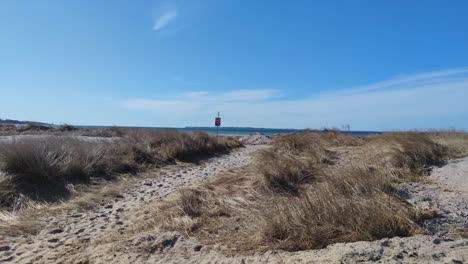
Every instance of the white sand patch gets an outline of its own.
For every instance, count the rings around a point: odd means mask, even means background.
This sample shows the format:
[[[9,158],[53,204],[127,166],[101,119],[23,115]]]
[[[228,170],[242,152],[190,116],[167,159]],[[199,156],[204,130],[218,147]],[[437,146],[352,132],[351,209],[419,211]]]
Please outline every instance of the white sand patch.
[[[246,145],[254,145],[267,144],[271,141],[270,137],[265,135],[261,133],[255,133],[239,138],[239,140],[240,142]]]

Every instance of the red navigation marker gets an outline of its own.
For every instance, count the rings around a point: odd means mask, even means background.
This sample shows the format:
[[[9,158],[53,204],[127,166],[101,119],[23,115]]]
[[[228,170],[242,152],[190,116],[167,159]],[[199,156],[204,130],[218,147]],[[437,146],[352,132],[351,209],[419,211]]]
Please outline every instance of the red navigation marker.
[[[221,125],[221,119],[219,115],[219,111],[218,113],[218,116],[216,117],[215,118],[216,134],[217,137],[218,135],[218,129]]]

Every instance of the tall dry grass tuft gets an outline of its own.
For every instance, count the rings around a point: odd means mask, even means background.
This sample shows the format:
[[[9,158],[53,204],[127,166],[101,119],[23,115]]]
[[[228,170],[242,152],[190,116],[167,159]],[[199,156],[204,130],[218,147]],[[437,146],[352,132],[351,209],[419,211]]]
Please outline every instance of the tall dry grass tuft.
[[[151,164],[161,162],[167,162],[175,160],[189,160],[196,159],[204,155],[211,155],[215,153],[225,152],[238,147],[242,146],[237,140],[227,137],[210,137],[206,132],[185,133],[172,130],[150,131],[152,130],[135,130],[128,130],[123,137],[124,141],[131,145],[135,154],[135,158],[141,163],[147,163]]]
[[[28,138],[0,144],[0,170],[7,174],[2,180],[0,184],[0,206],[5,207],[11,207],[21,195],[26,195],[34,199],[47,200],[55,198],[59,198],[69,195],[65,185],[68,183],[89,181],[90,177],[97,176],[101,177],[108,175],[109,169],[105,161],[106,147],[104,144],[98,144],[70,138],[48,137],[46,138]]]
[[[0,206],[12,208],[23,195],[35,200],[44,201],[63,199],[69,196],[70,192],[67,188],[68,184],[86,183],[93,179],[110,179],[123,173],[134,173],[152,166],[161,166],[179,160],[195,160],[207,155],[229,151],[234,148],[242,145],[232,138],[215,138],[201,132],[191,134],[174,131],[159,131],[125,130],[120,138],[109,140],[88,140],[71,137],[50,136],[22,138],[0,143],[0,170],[7,174],[0,178]]]
[[[272,147],[266,150],[261,151],[257,156],[257,169],[262,176],[260,181],[264,183],[264,186],[271,190],[297,194],[302,185],[312,183],[320,172],[323,165],[332,163],[332,157],[331,152],[326,149],[327,144],[331,144],[329,138],[336,138],[328,133],[321,133],[306,131],[307,132],[289,134],[273,138]]]
[[[452,131],[438,131],[432,132],[427,134],[432,140],[442,145],[447,147],[447,154],[449,158],[454,159],[463,157],[468,156],[468,133],[464,131],[458,131],[454,130]]]
[[[382,135],[369,137],[371,138],[369,144],[375,146],[375,145],[380,146],[381,149],[388,149],[390,156],[388,157],[389,165],[397,171],[399,175],[404,177],[411,176],[424,175],[428,170],[428,166],[433,165],[440,165],[447,159],[448,147],[431,140],[428,134],[419,132],[396,132],[394,133],[387,133]],[[374,152],[376,149],[374,146]],[[371,153],[373,156],[375,153]]]
[[[302,185],[313,182],[320,171],[315,160],[306,156],[298,156],[291,153],[280,152],[272,150],[268,150],[260,152],[257,159],[262,161],[258,163],[258,170],[261,176],[261,181],[267,189],[275,191],[293,193],[297,193]]]
[[[326,152],[325,145],[320,134],[308,131],[301,133],[295,133],[287,134],[283,136],[279,137],[275,137],[273,140],[273,151],[280,151],[289,152],[295,154],[305,154],[311,159],[318,163],[326,162],[328,157]]]
[[[291,196],[273,200],[273,205],[264,208],[262,212],[261,236],[264,242],[271,248],[289,250],[300,250],[323,247],[331,243],[378,239],[386,237],[401,236],[407,236],[415,232],[418,228],[414,222],[412,210],[402,204],[399,200],[385,192],[385,176],[368,169],[362,168],[358,169],[354,168],[337,175],[330,175],[322,177],[319,182],[303,191],[300,196],[296,197]]]
[[[354,136],[348,131],[349,132],[344,131],[344,132],[339,130],[339,129],[334,128],[332,129],[324,129],[319,136],[321,141],[326,145],[331,147],[338,146],[357,146],[361,145],[365,143],[365,139],[361,137],[355,136]]]
[[[82,140],[71,138],[48,137],[46,138],[29,138],[14,140],[10,143],[4,143],[0,144],[1,169],[6,173],[16,175],[13,180],[32,182],[36,184],[47,184],[52,181],[57,181],[67,179],[71,179],[88,180],[91,175],[102,174],[106,172],[104,161],[106,146],[102,143],[87,142]]]

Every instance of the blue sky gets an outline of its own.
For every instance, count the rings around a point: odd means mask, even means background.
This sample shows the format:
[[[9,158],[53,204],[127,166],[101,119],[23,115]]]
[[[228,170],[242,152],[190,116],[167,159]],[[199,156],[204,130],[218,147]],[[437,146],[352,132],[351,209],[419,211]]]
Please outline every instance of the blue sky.
[[[224,126],[241,126],[291,128],[319,128],[349,124],[353,130],[376,130],[442,128],[468,128],[468,1],[271,1],[223,0],[177,1],[16,1],[0,1],[0,118],[5,118],[85,125],[165,126],[212,126],[216,112],[221,111]]]

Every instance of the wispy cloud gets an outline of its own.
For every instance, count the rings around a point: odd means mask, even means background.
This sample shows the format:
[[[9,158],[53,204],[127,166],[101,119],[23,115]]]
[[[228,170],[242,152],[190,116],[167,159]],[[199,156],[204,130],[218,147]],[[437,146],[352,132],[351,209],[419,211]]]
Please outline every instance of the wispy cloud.
[[[277,96],[279,92],[278,90],[270,89],[265,89],[263,90],[240,90],[228,92],[223,94],[222,97],[224,100],[237,101],[255,101],[271,99]]]
[[[123,102],[121,106],[127,109],[144,110],[148,110],[161,113],[162,112],[185,112],[190,112],[203,109],[212,105],[217,105],[221,103],[243,103],[247,102],[256,103],[268,100],[273,98],[278,94],[278,90],[270,89],[254,89],[252,90],[243,90],[231,91],[223,93],[212,93],[204,91],[199,91],[183,93],[175,96],[173,98],[157,99],[134,99]]]
[[[356,87],[349,89],[352,92],[366,92],[376,90],[380,90],[387,89],[385,90],[395,89],[412,88],[410,87],[420,86],[424,84],[431,84],[448,82],[452,81],[457,78],[465,78],[468,73],[468,68],[455,68],[457,69],[452,69],[422,73],[410,75],[402,75],[391,79],[360,87]]]
[[[268,89],[244,90],[231,91],[217,94],[203,91],[178,94],[170,98],[146,99],[131,99],[122,103],[122,108],[150,111],[156,116],[176,115],[182,118],[187,117],[185,121],[186,125],[197,124],[205,125],[211,122],[203,123],[197,120],[204,120],[214,112],[221,111],[232,126],[293,127],[301,128],[306,127],[318,128],[328,126],[338,126],[344,124],[350,124],[353,129],[373,129],[377,130],[423,128],[455,127],[468,129],[468,68],[462,68],[404,76],[391,79],[369,85],[338,90],[327,94],[313,95],[295,99],[286,99],[279,90]]]
[[[176,10],[171,10],[165,12],[156,19],[154,23],[153,30],[157,31],[161,30],[166,27],[179,16]]]

